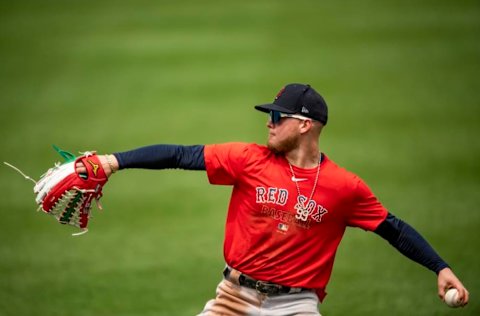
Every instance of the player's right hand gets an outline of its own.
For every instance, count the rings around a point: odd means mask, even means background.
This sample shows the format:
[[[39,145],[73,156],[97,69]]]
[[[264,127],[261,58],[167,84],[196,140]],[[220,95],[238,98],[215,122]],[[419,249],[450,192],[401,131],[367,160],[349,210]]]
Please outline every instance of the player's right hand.
[[[445,268],[438,273],[438,294],[441,299],[444,300],[445,294],[448,289],[452,288],[456,288],[458,292],[458,298],[461,303],[461,306],[468,304],[469,298],[469,292],[464,286],[459,279],[458,279],[450,268]]]

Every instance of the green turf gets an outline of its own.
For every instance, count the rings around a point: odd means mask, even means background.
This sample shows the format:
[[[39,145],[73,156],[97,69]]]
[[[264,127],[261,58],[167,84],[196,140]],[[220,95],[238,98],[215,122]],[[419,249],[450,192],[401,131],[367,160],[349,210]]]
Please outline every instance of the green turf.
[[[330,120],[321,140],[321,147],[332,159],[363,177],[391,211],[417,228],[447,260],[471,291],[471,304],[463,310],[451,310],[436,298],[436,275],[405,259],[376,235],[349,229],[338,253],[327,297],[321,309],[323,315],[480,315],[480,263],[480,164],[480,79],[480,6],[477,1],[184,1],[15,1],[0,2],[0,140],[1,160],[10,162],[36,178],[58,158],[50,144],[72,151],[97,150],[104,153],[155,143],[189,144],[240,141],[265,143],[267,118],[251,109],[254,104],[270,101],[282,85],[289,82],[309,82],[324,95],[330,107]],[[115,175],[105,189],[104,212],[96,212],[88,234],[76,239],[69,235],[73,230],[55,223],[53,218],[36,212],[30,183],[2,164],[0,174],[0,315],[195,315],[213,295],[223,266],[222,251],[223,226],[230,188],[210,186],[203,172],[126,170]]]

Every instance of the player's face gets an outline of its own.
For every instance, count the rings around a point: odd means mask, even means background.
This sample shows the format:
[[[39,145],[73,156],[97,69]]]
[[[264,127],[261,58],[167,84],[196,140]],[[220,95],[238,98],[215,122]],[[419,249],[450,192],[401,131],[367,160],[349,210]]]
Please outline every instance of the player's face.
[[[299,145],[300,134],[299,131],[299,124],[302,122],[293,118],[283,118],[274,125],[271,120],[268,121],[267,126],[269,130],[267,145],[268,148],[276,153],[285,153],[297,148]]]

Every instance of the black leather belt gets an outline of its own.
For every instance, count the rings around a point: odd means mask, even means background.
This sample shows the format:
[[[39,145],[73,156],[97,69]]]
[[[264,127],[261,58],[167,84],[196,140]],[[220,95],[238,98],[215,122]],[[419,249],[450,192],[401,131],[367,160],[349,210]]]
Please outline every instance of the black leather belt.
[[[262,281],[256,280],[244,274],[239,273],[238,278],[233,278],[232,273],[233,269],[227,266],[223,272],[225,279],[232,281],[240,285],[248,288],[255,289],[258,293],[266,295],[273,295],[290,294],[299,293],[303,291],[307,291],[310,289],[303,288],[299,288],[289,287],[269,282]]]

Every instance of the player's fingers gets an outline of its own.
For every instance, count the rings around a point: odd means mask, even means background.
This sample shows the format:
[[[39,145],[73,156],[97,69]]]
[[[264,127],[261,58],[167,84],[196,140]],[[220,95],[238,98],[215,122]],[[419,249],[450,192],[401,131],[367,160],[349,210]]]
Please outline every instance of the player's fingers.
[[[79,174],[86,173],[87,171],[87,170],[85,166],[82,162],[77,162],[75,166],[76,170],[77,173]]]
[[[444,301],[445,299],[446,292],[450,289],[454,287],[452,284],[439,284],[438,291],[438,295],[440,299]]]
[[[468,304],[469,300],[469,294],[468,290],[465,289],[465,297],[463,303],[464,301],[464,305]]]
[[[463,306],[467,304],[469,299],[469,292],[463,287],[459,287],[461,288],[457,288],[458,294],[458,298],[462,305]]]
[[[446,291],[446,288],[443,286],[439,286],[438,291],[438,295],[441,300],[444,300],[445,295]]]

